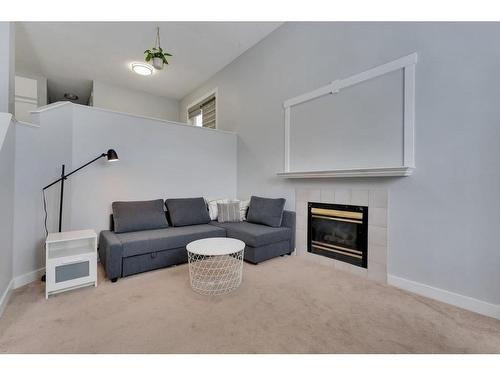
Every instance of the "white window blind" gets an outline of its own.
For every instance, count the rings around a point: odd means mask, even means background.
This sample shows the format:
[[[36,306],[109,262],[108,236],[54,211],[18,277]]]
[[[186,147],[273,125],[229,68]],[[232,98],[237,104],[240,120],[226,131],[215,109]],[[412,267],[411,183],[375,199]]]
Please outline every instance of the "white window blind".
[[[203,127],[215,129],[216,127],[216,99],[215,94],[205,99],[199,103],[192,106],[188,109],[188,118],[190,123],[194,123],[193,119],[201,115],[202,119],[201,123]]]

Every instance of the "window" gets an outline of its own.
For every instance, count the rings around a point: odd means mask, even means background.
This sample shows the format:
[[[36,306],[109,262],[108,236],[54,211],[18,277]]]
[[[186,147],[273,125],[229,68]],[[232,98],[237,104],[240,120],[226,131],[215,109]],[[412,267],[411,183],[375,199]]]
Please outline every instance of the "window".
[[[191,118],[190,119],[190,124],[196,126],[202,127],[203,123],[202,122],[202,114],[200,110],[200,113]]]
[[[199,102],[188,107],[188,120],[189,124],[196,126],[209,128],[216,129],[216,93],[214,92],[208,96],[198,101]]]

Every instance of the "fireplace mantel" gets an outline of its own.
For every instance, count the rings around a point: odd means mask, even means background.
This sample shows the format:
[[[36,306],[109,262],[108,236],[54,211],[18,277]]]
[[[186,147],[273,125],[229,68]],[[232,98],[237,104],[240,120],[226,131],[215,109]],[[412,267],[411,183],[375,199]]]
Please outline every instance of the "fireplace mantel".
[[[341,178],[364,177],[401,177],[410,176],[413,172],[414,168],[403,166],[399,167],[370,168],[360,169],[339,169],[323,171],[308,171],[286,172],[281,172],[277,173],[277,176],[285,178]]]

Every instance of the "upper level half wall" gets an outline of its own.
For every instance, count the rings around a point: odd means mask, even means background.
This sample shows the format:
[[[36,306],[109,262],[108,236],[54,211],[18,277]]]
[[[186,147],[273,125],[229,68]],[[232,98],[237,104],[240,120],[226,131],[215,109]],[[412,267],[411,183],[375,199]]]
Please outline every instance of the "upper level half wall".
[[[15,276],[21,275],[44,266],[43,243],[45,237],[43,223],[42,187],[59,177],[61,166],[64,162],[68,173],[111,148],[116,150],[120,158],[119,162],[109,163],[104,157],[68,178],[65,185],[63,230],[93,229],[97,232],[108,228],[112,202],[119,200],[142,200],[163,198],[204,196],[209,197],[236,197],[236,135],[232,133],[198,128],[178,123],[157,120],[68,103],[52,105],[36,114],[35,118],[39,127],[23,125],[17,139],[16,170],[21,171],[16,177],[16,208],[17,218],[15,232]],[[48,217],[49,231],[57,231],[57,222],[60,184],[47,189]]]
[[[90,228],[103,229],[108,227],[108,215],[111,211],[111,202],[119,200],[138,200],[164,198],[203,196],[208,197],[236,197],[236,134],[193,127],[186,125],[163,122],[111,112],[95,110],[82,106],[75,106],[73,116],[73,166],[76,167],[110,148],[116,149],[121,161],[109,164],[105,160],[82,171],[72,179],[72,216],[71,220],[73,228]]]

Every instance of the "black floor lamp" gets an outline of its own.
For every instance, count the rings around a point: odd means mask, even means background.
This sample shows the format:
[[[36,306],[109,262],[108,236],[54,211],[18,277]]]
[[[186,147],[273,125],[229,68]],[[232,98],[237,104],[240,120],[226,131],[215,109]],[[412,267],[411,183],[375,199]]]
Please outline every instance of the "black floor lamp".
[[[103,153],[92,160],[83,165],[71,172],[65,175],[65,166],[63,163],[62,168],[61,177],[43,188],[44,204],[45,217],[44,222],[45,227],[46,235],[48,235],[47,224],[47,215],[45,195],[45,190],[61,181],[60,199],[59,212],[59,218],[58,231],[61,232],[62,230],[62,215],[63,207],[64,185],[64,181],[69,177],[80,170],[98,160],[101,158],[106,157],[109,162],[115,161],[119,160],[117,153],[113,149],[109,149],[106,153]],[[41,281],[45,281],[46,276],[42,275]]]
[[[113,149],[109,149],[106,153],[103,153],[92,160],[83,165],[71,172],[65,175],[65,164],[62,165],[62,170],[61,177],[43,188],[43,192],[48,188],[54,185],[59,182],[61,182],[60,198],[59,213],[59,220],[58,231],[61,232],[62,230],[62,217],[63,205],[64,185],[64,181],[70,176],[87,166],[100,159],[100,158],[107,157],[107,160],[111,162],[119,160],[117,153]],[[46,234],[48,234],[46,223],[47,218],[46,205],[44,198],[45,218],[45,226]]]

